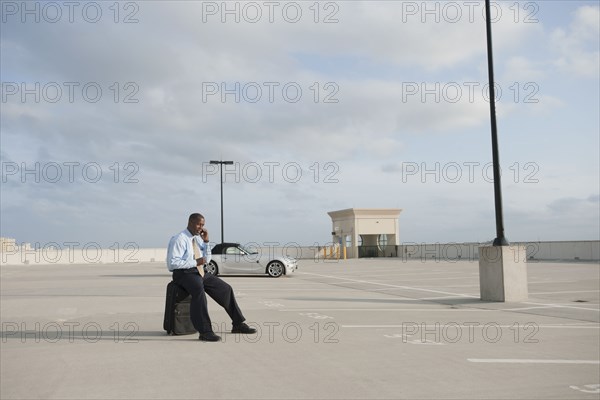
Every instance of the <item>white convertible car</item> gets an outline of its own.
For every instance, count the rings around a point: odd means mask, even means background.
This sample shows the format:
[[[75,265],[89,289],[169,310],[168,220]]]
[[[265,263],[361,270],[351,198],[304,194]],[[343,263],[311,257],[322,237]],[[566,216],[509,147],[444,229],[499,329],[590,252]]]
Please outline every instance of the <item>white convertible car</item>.
[[[289,257],[269,257],[247,249],[237,243],[222,243],[215,245],[212,249],[212,258],[208,265],[205,267],[205,271],[214,275],[225,274],[267,274],[272,277],[279,277],[283,275],[288,275],[297,270],[297,260]]]

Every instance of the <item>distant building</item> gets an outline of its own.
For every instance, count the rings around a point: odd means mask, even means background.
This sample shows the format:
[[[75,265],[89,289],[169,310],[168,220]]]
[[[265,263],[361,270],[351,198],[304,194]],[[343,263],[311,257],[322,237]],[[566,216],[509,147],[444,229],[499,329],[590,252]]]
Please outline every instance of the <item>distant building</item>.
[[[333,242],[346,248],[346,258],[375,257],[397,257],[399,243],[399,215],[403,209],[382,209],[360,208],[352,208],[328,212],[332,220],[332,232]]]
[[[17,249],[16,240],[12,238],[0,237],[0,252],[4,253],[7,252],[13,252]]]
[[[20,250],[31,250],[31,246],[30,243],[23,243],[19,246],[14,238],[0,237],[0,253],[10,253],[14,254]]]

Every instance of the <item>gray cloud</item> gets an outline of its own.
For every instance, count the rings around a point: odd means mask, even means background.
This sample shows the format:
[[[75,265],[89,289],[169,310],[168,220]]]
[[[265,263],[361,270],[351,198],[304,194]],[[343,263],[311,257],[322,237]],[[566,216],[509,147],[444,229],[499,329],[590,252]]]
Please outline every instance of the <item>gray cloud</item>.
[[[481,197],[464,195],[465,185],[398,185],[401,160],[427,160],[447,151],[437,145],[439,134],[465,143],[465,154],[479,153],[480,132],[488,133],[489,104],[478,96],[473,102],[465,96],[455,103],[405,96],[405,83],[485,82],[483,23],[429,24],[414,18],[404,23],[400,2],[341,2],[336,24],[314,24],[307,8],[302,23],[222,23],[216,18],[203,23],[202,2],[140,2],[137,24],[113,23],[109,11],[100,23],[23,23],[12,21],[2,24],[2,81],[43,86],[54,81],[64,90],[61,102],[33,101],[31,94],[22,102],[19,94],[2,103],[2,161],[27,166],[72,163],[99,165],[104,177],[92,184],[79,175],[75,181],[31,182],[31,174],[24,182],[19,172],[2,184],[2,234],[28,241],[61,240],[100,240],[105,243],[134,241],[143,245],[162,246],[171,229],[179,229],[192,210],[204,211],[218,237],[219,203],[217,175],[203,179],[203,162],[223,157],[244,164],[296,163],[302,167],[303,178],[294,184],[279,176],[272,182],[229,182],[226,186],[227,230],[239,240],[328,241],[329,220],[325,212],[348,207],[412,207],[405,220],[412,237],[444,240],[462,228],[461,237],[481,236],[488,217],[477,217],[473,224],[463,224],[468,211],[487,216],[489,204],[480,205]],[[529,38],[548,39],[541,24],[516,24],[508,17],[495,25],[497,50],[523,62],[509,63],[509,68],[532,65],[517,56],[529,50]],[[236,103],[235,94],[206,96],[206,83],[234,87],[236,82],[253,88],[260,87],[264,96],[254,104],[245,97]],[[580,210],[585,200],[549,198],[549,210]],[[284,100],[281,90],[287,82],[302,87],[302,98],[296,103]],[[103,89],[99,102],[85,101],[81,89],[88,82]],[[337,183],[324,184],[327,161],[338,166]],[[65,82],[77,82],[74,102],[69,102]],[[515,116],[522,110],[517,106],[500,108],[503,117]],[[274,102],[268,101],[269,82],[277,83]],[[319,163],[319,178],[314,182],[314,163]],[[123,182],[134,171],[135,184]],[[453,207],[460,211],[449,213],[443,208]],[[327,95],[338,102],[325,103]]]

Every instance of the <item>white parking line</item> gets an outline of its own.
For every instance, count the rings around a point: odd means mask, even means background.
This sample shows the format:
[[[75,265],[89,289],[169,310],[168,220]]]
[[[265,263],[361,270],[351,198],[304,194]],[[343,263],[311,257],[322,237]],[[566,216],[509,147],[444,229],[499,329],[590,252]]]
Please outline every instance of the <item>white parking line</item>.
[[[575,281],[571,280],[569,281],[528,281],[529,286],[530,285],[535,284],[546,284],[565,283],[575,283],[580,281]],[[455,288],[462,287],[479,287],[479,284],[473,285],[475,284],[467,284],[463,285],[452,285],[452,287],[457,287]]]
[[[600,329],[599,325],[570,324],[559,324],[537,325],[536,323],[536,327],[540,328],[549,329]],[[343,328],[370,329],[397,328],[406,328],[406,325],[400,325],[394,324],[396,325],[339,325]],[[463,328],[469,328],[473,327],[482,329],[486,325],[458,324],[456,326]],[[510,325],[497,325],[498,328],[514,328],[514,324]],[[436,325],[425,325],[424,327],[428,329],[436,328]]]
[[[537,364],[591,364],[596,365],[600,364],[600,361],[596,360],[564,360],[557,359],[553,360],[547,359],[472,359],[470,358],[466,361],[477,363],[514,363]]]
[[[384,277],[389,279],[390,277],[394,278],[402,276],[410,276],[439,275],[459,274],[474,275],[471,273],[466,273],[462,271],[433,271],[429,272],[419,271],[413,271],[415,272],[399,273],[395,273],[391,276],[389,273],[385,274],[369,274],[369,277],[373,278]],[[353,275],[358,277],[363,276],[358,274]],[[349,277],[354,276],[349,274]],[[474,273],[477,274],[479,273]]]
[[[446,300],[459,299],[462,297],[458,296],[438,296],[434,297],[427,297],[415,299],[418,300],[425,301],[442,300]],[[477,297],[479,296],[473,295],[470,296]]]
[[[600,310],[598,308],[594,308],[578,307],[569,305],[553,304],[536,303],[532,302],[522,302],[522,304],[527,304],[537,306],[543,306],[543,308],[565,308],[582,310],[593,311],[597,312]]]
[[[474,298],[479,297],[460,293],[454,293],[429,289],[410,287],[408,286],[388,284],[384,283],[374,282],[363,280],[343,278],[334,276],[303,272],[298,274],[308,275],[312,275],[327,278],[335,279],[347,282],[365,283],[367,284],[383,286],[403,289],[417,291],[422,291],[431,293],[435,293],[454,296]]]
[[[317,276],[327,278],[336,279],[345,282],[352,282],[383,286],[416,291],[421,291],[442,294],[458,297],[479,298],[479,296],[465,294],[463,293],[455,293],[428,289],[382,283],[363,280],[343,278],[329,275],[325,275],[313,273],[302,272],[300,274]],[[598,308],[593,308],[579,307],[567,305],[526,302],[521,303],[536,306],[542,306],[542,308],[565,308],[590,311],[598,311]],[[515,311],[519,309],[508,309],[511,311]]]
[[[456,280],[460,279],[461,280],[474,279],[478,279],[478,277],[472,276],[466,276],[462,275],[464,276],[444,277],[438,277],[418,278],[414,278],[408,279],[412,282],[417,281],[429,281],[436,280],[434,281],[441,280]]]
[[[323,292],[324,290],[325,289],[309,288],[255,288],[243,288],[242,286],[241,290],[246,291],[285,291],[283,292],[292,291],[298,291],[302,292],[307,291],[316,291]],[[347,291],[347,289],[341,288],[337,289],[327,289],[328,293],[330,291]]]
[[[579,293],[600,293],[600,290],[584,290],[582,291],[564,291],[544,292],[540,292],[528,293],[531,295],[552,294],[560,294]]]
[[[551,305],[544,305],[544,306],[524,307],[518,308],[520,307],[514,308],[510,308],[500,310],[502,311],[525,311],[539,309],[543,309],[556,308],[555,306]]]
[[[372,312],[376,311],[395,312],[445,312],[449,311],[454,312],[478,312],[501,311],[499,310],[475,309],[426,309],[404,308],[311,308],[307,309],[303,308],[301,309],[292,309],[278,310],[283,312],[296,311],[362,311],[367,311]]]

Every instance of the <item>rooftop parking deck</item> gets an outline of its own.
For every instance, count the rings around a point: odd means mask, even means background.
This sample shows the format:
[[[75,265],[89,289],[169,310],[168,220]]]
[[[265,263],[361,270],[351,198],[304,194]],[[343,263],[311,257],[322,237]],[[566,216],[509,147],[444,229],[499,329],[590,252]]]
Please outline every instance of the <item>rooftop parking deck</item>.
[[[1,266],[1,399],[188,399],[596,399],[600,398],[600,269],[598,263],[529,263],[528,268],[530,300],[520,303],[487,303],[479,300],[478,262],[406,261],[395,259],[365,259],[331,262],[300,260],[298,273],[280,278],[232,276],[222,277],[232,285],[248,323],[258,329],[258,334],[246,336],[230,334],[231,322],[222,308],[209,299],[209,308],[216,332],[224,337],[222,343],[200,343],[197,335],[167,336],[162,329],[166,285],[171,278],[163,263]]]

